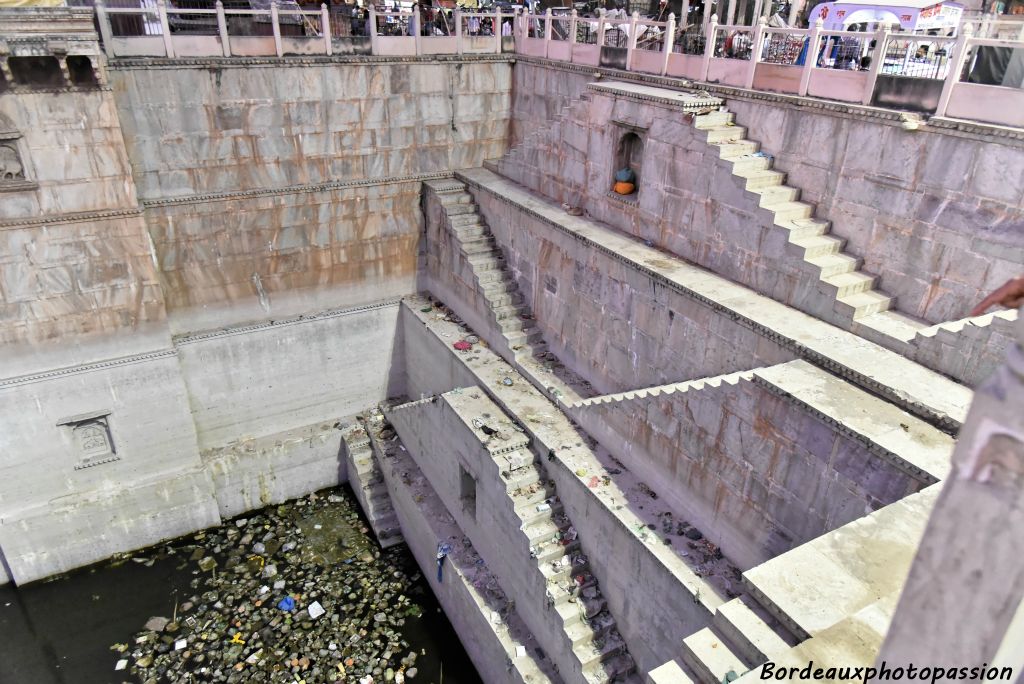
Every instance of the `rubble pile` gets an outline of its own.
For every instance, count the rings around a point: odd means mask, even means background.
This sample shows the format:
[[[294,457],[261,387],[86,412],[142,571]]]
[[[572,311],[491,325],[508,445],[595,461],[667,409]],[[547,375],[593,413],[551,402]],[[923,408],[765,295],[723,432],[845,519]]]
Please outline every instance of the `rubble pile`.
[[[122,657],[117,666],[146,684],[165,682],[320,682],[401,683],[417,677],[416,656],[402,634],[407,619],[420,616],[422,609],[412,598],[419,575],[414,568],[408,569],[400,550],[382,552],[368,537],[350,494],[338,488],[242,517],[167,546],[159,553],[182,556],[185,563],[194,565],[193,595],[176,600],[170,616],[153,616],[128,643],[113,646]]]

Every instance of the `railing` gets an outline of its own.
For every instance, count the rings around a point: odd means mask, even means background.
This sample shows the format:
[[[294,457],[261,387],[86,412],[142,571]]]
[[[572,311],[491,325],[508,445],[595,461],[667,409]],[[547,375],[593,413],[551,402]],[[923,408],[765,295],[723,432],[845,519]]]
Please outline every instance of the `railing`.
[[[417,12],[367,11],[364,16],[330,12],[323,4],[318,12],[272,2],[267,9],[255,9],[245,0],[209,3],[199,0],[177,0],[172,8],[163,0],[110,0],[122,6],[96,3],[104,47],[109,57],[150,55],[157,56],[332,54],[338,41],[347,40],[346,53],[389,55],[476,54],[509,52],[580,64],[677,77],[735,87],[903,109],[1024,128],[1024,88],[1002,76],[1001,58],[1007,50],[1024,49],[1024,22],[967,21],[955,37],[890,32],[884,27],[873,33],[825,30],[820,21],[808,29],[768,27],[762,17],[755,26],[721,25],[712,14],[705,25],[683,0],[683,10],[692,20],[680,29],[673,14],[663,21],[617,16],[579,16],[577,12],[536,14],[431,10]]]

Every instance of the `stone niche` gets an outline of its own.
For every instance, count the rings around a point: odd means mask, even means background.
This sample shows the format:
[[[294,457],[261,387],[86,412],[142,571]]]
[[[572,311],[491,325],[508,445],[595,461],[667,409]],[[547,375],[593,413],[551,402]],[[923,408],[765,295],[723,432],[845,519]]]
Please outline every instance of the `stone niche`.
[[[30,174],[27,168],[27,157],[23,153],[24,142],[22,135],[6,117],[0,114],[0,192],[10,191],[33,190],[37,187],[36,183],[30,179]]]
[[[58,426],[66,430],[69,435],[75,460],[74,470],[79,470],[119,460],[112,436],[110,425],[110,411],[103,410],[69,417],[59,421]]]

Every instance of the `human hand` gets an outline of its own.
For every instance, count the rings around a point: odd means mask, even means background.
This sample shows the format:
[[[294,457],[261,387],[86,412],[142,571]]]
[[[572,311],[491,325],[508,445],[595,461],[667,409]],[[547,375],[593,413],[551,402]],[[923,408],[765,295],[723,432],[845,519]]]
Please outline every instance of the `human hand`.
[[[989,295],[971,311],[970,316],[977,316],[982,314],[988,309],[995,305],[1000,305],[1009,308],[1016,308],[1024,304],[1024,276],[1020,276],[1009,281]]]

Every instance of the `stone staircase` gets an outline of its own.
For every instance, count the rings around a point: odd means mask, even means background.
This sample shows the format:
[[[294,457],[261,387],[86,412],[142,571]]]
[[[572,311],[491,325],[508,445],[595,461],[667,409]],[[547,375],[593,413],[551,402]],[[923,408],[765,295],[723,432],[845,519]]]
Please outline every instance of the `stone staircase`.
[[[549,350],[540,330],[534,326],[532,313],[517,285],[514,274],[508,266],[505,256],[465,184],[455,182],[445,186],[453,188],[437,194],[447,217],[447,226],[462,256],[471,269],[473,283],[486,306],[491,325],[499,332],[512,362],[552,399],[572,401],[580,397],[578,389],[564,379],[550,373],[543,365],[558,362],[557,356]]]
[[[754,370],[736,372],[687,381],[651,387],[619,393],[597,396],[577,401],[572,404],[571,408],[576,409],[603,404],[608,404],[637,399],[643,399],[701,389],[708,387],[719,387],[723,384],[734,385],[743,380],[752,379]]]
[[[520,603],[534,601],[533,597],[545,597],[543,613],[546,624],[556,626],[557,636],[549,631],[546,636],[560,639],[563,643],[546,647],[550,656],[561,665],[560,676],[566,681],[581,681],[590,684],[607,684],[613,682],[638,682],[634,662],[608,608],[597,581],[591,572],[576,531],[559,498],[554,484],[531,449],[529,436],[510,428],[513,424],[498,406],[466,389],[458,389],[444,394],[390,407],[386,414],[401,431],[415,423],[402,414],[418,407],[447,404],[462,421],[449,429],[470,429],[495,466],[482,469],[480,477],[498,477],[506,498],[498,505],[508,506],[518,524],[516,548],[506,549],[505,572],[514,572],[519,578],[505,590],[518,586],[521,592],[525,584],[529,596],[510,594]],[[500,438],[492,438],[475,417],[488,414],[488,425],[499,430]],[[521,566],[516,559],[520,553],[530,555]],[[539,622],[533,627],[535,635],[541,635]]]
[[[597,581],[591,573],[574,528],[557,495],[552,481],[548,479],[540,463],[535,459],[517,469],[502,471],[508,497],[514,512],[521,522],[520,528],[538,568],[538,581],[542,581],[548,608],[554,612],[586,682],[593,684],[628,680],[634,672],[634,664],[624,641],[615,628],[615,620],[608,610]],[[499,466],[507,468],[508,464],[501,455],[512,449],[532,455],[526,445],[528,441],[525,437],[522,445],[512,445],[493,454]]]
[[[707,144],[719,147],[719,157],[732,163],[732,174],[743,180],[747,190],[760,196],[759,205],[773,215],[774,225],[789,232],[787,251],[802,260],[801,269],[817,278],[817,289],[830,302],[837,321],[851,326],[856,322],[863,328],[874,329],[883,334],[904,341],[909,340],[925,324],[893,311],[895,299],[877,289],[878,276],[861,271],[863,259],[843,252],[846,240],[830,235],[831,222],[814,218],[815,206],[800,200],[800,190],[785,184],[786,174],[774,169],[772,156],[761,152],[759,143],[746,138],[746,128],[734,124],[734,114],[727,111],[717,111],[695,117],[694,126],[705,133]]]
[[[399,522],[391,502],[378,459],[379,455],[373,452],[368,430],[379,430],[383,424],[383,417],[378,412],[342,430],[342,441],[350,486],[382,548],[386,548],[404,543]]]

